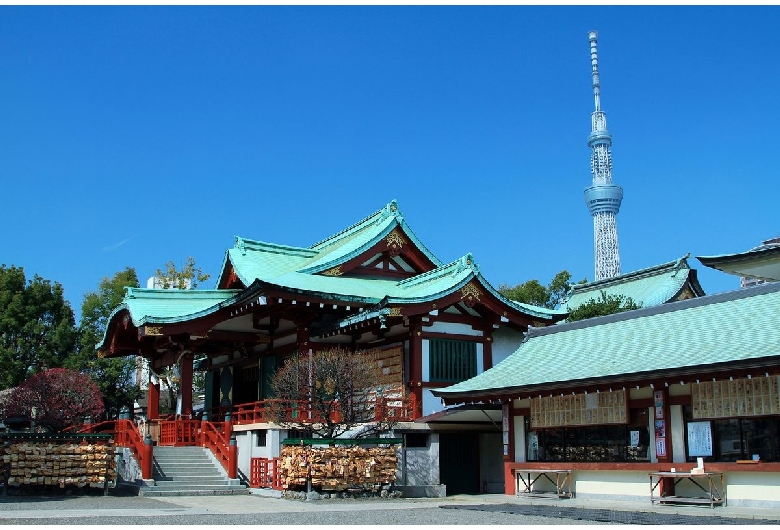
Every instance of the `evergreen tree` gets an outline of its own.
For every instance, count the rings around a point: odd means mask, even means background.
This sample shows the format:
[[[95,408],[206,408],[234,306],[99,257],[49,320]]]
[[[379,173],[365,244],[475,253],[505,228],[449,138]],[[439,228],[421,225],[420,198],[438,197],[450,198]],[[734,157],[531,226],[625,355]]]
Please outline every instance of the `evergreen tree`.
[[[632,298],[621,295],[608,295],[605,291],[601,291],[599,299],[593,298],[571,311],[565,321],[570,322],[608,315],[641,308],[641,304],[636,304]]]
[[[110,278],[104,277],[101,281],[97,291],[87,293],[84,297],[81,310],[82,316],[79,329],[78,353],[66,361],[67,366],[89,374],[97,384],[103,397],[106,418],[117,418],[122,407],[125,406],[132,410],[135,402],[143,393],[134,378],[137,357],[102,358],[97,356],[96,345],[102,341],[111,314],[123,301],[125,294],[125,287],[139,287],[136,271],[132,267],[127,267]]]
[[[75,350],[77,339],[74,312],[64,297],[62,285],[36,276],[27,282],[23,268],[2,264],[0,268],[0,368],[0,390],[16,387],[31,376],[44,370],[62,366],[67,358]]]

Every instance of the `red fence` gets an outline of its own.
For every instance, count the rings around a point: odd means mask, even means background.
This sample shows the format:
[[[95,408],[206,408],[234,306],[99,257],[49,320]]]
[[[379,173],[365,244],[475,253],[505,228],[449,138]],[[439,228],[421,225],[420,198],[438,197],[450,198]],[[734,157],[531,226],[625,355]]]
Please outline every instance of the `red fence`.
[[[159,445],[164,446],[186,446],[199,445],[200,435],[201,421],[195,420],[175,420],[171,421],[159,421],[160,431],[160,436]]]
[[[237,424],[268,423],[272,422],[272,418],[282,421],[308,423],[321,423],[324,418],[321,412],[312,406],[310,402],[303,400],[294,402],[274,399],[269,399],[254,402],[235,405],[232,412],[232,420]],[[416,395],[392,394],[387,395],[373,394],[365,399],[374,400],[373,421],[412,421],[418,418]],[[329,416],[332,421],[337,422],[341,421],[341,408],[339,402],[333,402],[330,407]]]
[[[267,459],[265,458],[252,458],[250,465],[250,488],[258,488],[269,487],[275,490],[279,490],[283,489],[281,483],[281,476],[279,472],[278,458]]]

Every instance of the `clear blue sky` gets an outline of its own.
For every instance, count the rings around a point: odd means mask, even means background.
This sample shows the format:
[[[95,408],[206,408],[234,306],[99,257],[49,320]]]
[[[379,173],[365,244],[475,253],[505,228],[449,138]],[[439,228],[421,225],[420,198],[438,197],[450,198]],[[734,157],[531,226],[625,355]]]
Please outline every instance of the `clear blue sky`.
[[[142,283],[169,259],[181,264],[190,255],[213,278],[200,286],[211,289],[234,235],[287,245],[309,246],[397,199],[407,222],[432,252],[446,263],[472,251],[486,278],[495,286],[537,279],[545,284],[562,268],[578,279],[594,279],[592,221],[582,199],[591,180],[587,142],[592,108],[588,30],[598,30],[603,106],[613,138],[613,179],[625,192],[617,224],[623,273],[690,255],[707,294],[739,288],[739,279],[702,266],[695,257],[744,251],[779,233],[777,206],[780,134],[780,7],[577,6],[201,7],[0,6],[0,227],[0,262],[60,283],[78,315],[84,294],[126,266],[134,266]]]

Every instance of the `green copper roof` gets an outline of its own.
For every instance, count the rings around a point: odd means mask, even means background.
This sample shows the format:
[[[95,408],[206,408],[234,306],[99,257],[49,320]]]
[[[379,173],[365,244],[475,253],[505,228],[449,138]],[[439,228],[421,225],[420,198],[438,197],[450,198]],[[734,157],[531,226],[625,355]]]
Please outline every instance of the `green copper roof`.
[[[357,306],[347,318],[364,319],[359,313],[383,315],[380,310],[388,304],[408,305],[437,300],[458,290],[474,279],[487,291],[507,306],[541,320],[558,321],[566,315],[566,311],[558,311],[517,303],[504,298],[484,279],[470,254],[445,265],[426,249],[407,226],[398,209],[396,202],[392,201],[383,208],[348,228],[308,248],[274,244],[237,237],[234,247],[227,251],[220,281],[228,271],[228,261],[245,288],[240,290],[167,290],[129,289],[122,305],[112,314],[112,319],[120,310],[128,310],[136,326],[146,323],[177,323],[208,315],[229,304],[270,291],[298,294]],[[365,253],[396,229],[402,230],[401,239],[405,238],[425,255],[436,268],[407,279],[382,279],[341,275],[338,266]]]
[[[780,284],[773,283],[760,286],[592,319],[542,328],[530,328],[519,348],[501,363],[469,380],[432,392],[438,397],[464,399],[508,390],[533,392],[536,388],[560,386],[593,380],[635,374],[672,373],[676,370],[691,370],[697,367],[780,356],[780,329],[777,325],[777,316],[780,312]]]
[[[210,313],[230,302],[242,292],[238,290],[190,290],[168,289],[152,289],[132,288],[128,287],[123,303],[113,312],[116,313],[123,309],[129,310],[134,326],[139,326],[150,323],[167,323],[190,319]]]
[[[398,207],[397,203],[394,199],[383,208],[350,227],[324,240],[314,244],[311,248],[319,253],[319,257],[300,271],[312,274],[330,269],[360,254],[388,235],[395,227],[400,227],[418,248],[436,265],[441,265],[441,261],[428,250],[416,236],[406,223]]]
[[[688,254],[680,259],[603,280],[573,286],[566,302],[562,305],[567,311],[571,311],[593,299],[599,300],[602,290],[608,295],[616,296],[621,295],[632,299],[643,307],[650,307],[666,303],[673,300],[688,283],[696,296],[703,296],[704,293],[698,281],[696,271],[690,268],[687,262]]]
[[[391,201],[386,206],[350,227],[313,245],[309,248],[293,247],[256,241],[236,236],[236,243],[234,248],[228,250],[223,266],[223,272],[229,260],[241,282],[248,286],[255,280],[271,281],[280,276],[295,272],[307,275],[314,275],[334,268],[365,252],[399,226],[406,236],[436,267],[443,264],[428,250],[407,225],[395,201]]]

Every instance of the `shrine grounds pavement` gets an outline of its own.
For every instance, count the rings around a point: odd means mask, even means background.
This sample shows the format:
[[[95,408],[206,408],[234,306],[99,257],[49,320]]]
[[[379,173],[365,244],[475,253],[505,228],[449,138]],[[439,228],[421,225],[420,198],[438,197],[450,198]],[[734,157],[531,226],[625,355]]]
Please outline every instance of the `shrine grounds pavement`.
[[[0,525],[34,525],[41,526],[64,525],[205,525],[212,526],[245,525],[391,526],[402,525],[428,526],[481,525],[664,525],[759,525],[780,527],[780,509],[733,507],[729,506],[651,505],[649,499],[645,502],[605,501],[512,496],[500,494],[474,495],[456,495],[443,498],[409,499],[344,499],[296,500],[283,499],[268,490],[252,490],[252,495],[141,497],[124,493],[120,490],[112,490],[107,497],[101,491],[70,495],[0,495]]]

